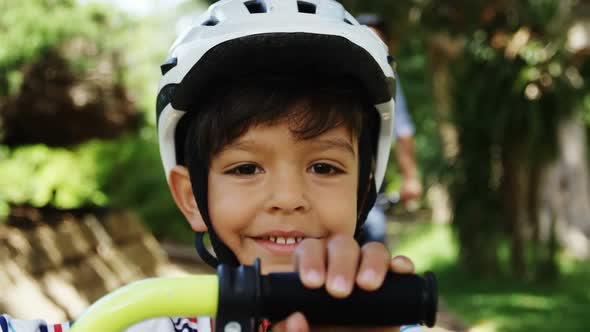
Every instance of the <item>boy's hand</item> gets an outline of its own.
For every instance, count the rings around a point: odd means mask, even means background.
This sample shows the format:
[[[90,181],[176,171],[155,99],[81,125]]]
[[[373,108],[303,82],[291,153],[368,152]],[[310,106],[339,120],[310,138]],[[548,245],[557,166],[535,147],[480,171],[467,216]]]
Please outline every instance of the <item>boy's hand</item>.
[[[337,235],[328,240],[306,239],[297,247],[295,254],[295,266],[299,272],[302,283],[309,288],[319,288],[325,286],[328,293],[337,298],[344,298],[350,295],[355,284],[367,291],[377,290],[381,285],[388,270],[400,273],[414,273],[414,265],[407,257],[399,256],[392,259],[388,251],[383,244],[376,242],[367,243],[361,249],[355,240],[349,236]],[[399,331],[396,327],[361,328],[357,327],[351,328],[339,328],[333,327],[311,328],[302,313],[294,313],[285,320],[273,325],[272,332],[344,331]]]

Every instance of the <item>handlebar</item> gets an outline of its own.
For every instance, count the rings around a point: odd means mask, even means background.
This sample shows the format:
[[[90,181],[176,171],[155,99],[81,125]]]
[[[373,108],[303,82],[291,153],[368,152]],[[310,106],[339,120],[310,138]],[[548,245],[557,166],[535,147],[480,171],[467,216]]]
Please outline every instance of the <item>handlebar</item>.
[[[202,316],[213,316],[217,313],[218,301],[218,277],[214,275],[198,275],[187,277],[147,279],[129,284],[105,296],[89,307],[73,325],[70,331],[81,332],[101,331],[106,332],[119,332],[136,323],[153,317]]]
[[[215,332],[232,331],[255,332],[261,319],[267,319],[272,322],[282,320],[295,311],[301,311],[312,325],[390,325],[421,324],[432,327],[435,322],[437,307],[437,294],[435,276],[427,272],[424,277],[412,274],[402,274],[388,273],[382,287],[372,293],[355,288],[350,296],[344,299],[333,298],[323,289],[308,289],[303,286],[297,273],[272,273],[264,276],[260,274],[260,266],[258,261],[252,266],[231,267],[223,264],[218,267],[217,275],[204,275],[176,278],[154,278],[133,283],[105,296],[90,307],[72,326],[71,332],[89,332],[93,331],[118,332],[138,322],[154,317],[203,316],[216,316]]]

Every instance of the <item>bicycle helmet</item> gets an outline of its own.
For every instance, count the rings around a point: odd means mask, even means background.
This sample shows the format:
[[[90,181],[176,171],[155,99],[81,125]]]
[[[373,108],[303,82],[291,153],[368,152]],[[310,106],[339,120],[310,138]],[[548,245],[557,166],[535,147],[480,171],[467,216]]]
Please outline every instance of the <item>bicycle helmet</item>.
[[[374,202],[376,189],[380,187],[385,173],[392,141],[395,88],[395,78],[386,46],[373,31],[362,25],[335,0],[221,0],[208,8],[174,43],[169,52],[168,58],[161,66],[162,75],[156,105],[160,151],[167,179],[172,168],[183,161],[181,145],[184,137],[178,137],[177,130],[179,123],[187,112],[199,112],[200,94],[211,88],[210,83],[267,70],[275,72],[293,73],[302,70],[310,70],[318,75],[334,74],[353,77],[361,83],[379,115],[379,128],[373,160],[360,160],[359,188],[364,188],[373,193],[359,198],[360,203],[358,229]],[[200,165],[196,176],[191,175],[191,182],[195,191],[195,197],[203,218],[208,227],[211,240],[217,259],[213,258],[202,246],[202,234],[198,234],[196,242],[199,253],[206,262],[215,267],[219,262],[238,264],[235,256],[216,236],[208,216],[207,187],[208,165]]]

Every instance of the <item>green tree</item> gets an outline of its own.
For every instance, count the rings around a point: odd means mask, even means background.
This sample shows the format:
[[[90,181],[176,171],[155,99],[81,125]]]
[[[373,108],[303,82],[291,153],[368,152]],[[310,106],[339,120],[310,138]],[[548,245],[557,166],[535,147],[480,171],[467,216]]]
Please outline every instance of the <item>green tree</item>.
[[[92,5],[78,6],[75,1],[18,1],[9,0],[0,2],[0,70],[0,145],[0,184],[0,211],[6,216],[10,205],[52,206],[63,209],[73,209],[86,206],[106,205],[109,199],[95,178],[99,173],[100,163],[90,149],[76,144],[95,138],[112,138],[138,126],[139,119],[123,85],[124,71],[116,50],[116,39],[109,37],[110,33],[122,28],[129,23],[124,17],[109,9]]]
[[[402,57],[398,56],[400,76],[405,80],[404,65],[421,56],[403,53],[409,47],[421,43],[429,61],[420,69],[428,73],[432,97],[436,104],[436,113],[429,113],[437,122],[441,151],[437,155],[446,157],[442,171],[434,174],[449,185],[453,201],[455,230],[461,244],[460,259],[475,274],[493,275],[501,272],[502,248],[508,244],[511,271],[519,276],[548,277],[556,275],[555,255],[557,249],[555,220],[552,220],[548,235],[543,235],[540,223],[540,189],[545,185],[545,174],[559,153],[558,133],[561,123],[574,115],[587,98],[588,90],[583,78],[588,76],[588,51],[575,52],[566,47],[568,31],[574,18],[584,14],[584,3],[575,1],[539,0],[517,1],[504,0],[488,1],[455,0],[361,1],[342,1],[356,11],[374,11],[391,20],[393,39],[399,41]],[[410,95],[409,104],[426,104]]]

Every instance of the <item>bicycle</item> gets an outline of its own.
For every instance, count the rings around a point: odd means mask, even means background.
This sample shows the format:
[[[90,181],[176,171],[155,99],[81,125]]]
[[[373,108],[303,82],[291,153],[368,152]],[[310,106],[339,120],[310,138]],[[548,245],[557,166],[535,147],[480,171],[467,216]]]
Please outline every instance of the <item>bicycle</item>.
[[[436,280],[433,273],[427,272],[423,277],[413,274],[398,274],[389,272],[381,288],[371,293],[357,288],[345,299],[332,298],[324,289],[308,289],[303,286],[296,272],[261,275],[259,259],[252,265],[243,265],[235,268],[222,264],[217,269],[217,275],[201,275],[177,278],[156,278],[139,281],[123,287],[105,296],[92,305],[72,326],[71,332],[88,332],[92,331],[119,332],[131,325],[150,318],[166,316],[216,316],[215,332],[254,332],[262,318],[278,322],[297,310],[302,312],[312,325],[399,325],[420,324],[432,327],[435,323],[437,308],[437,295]]]

